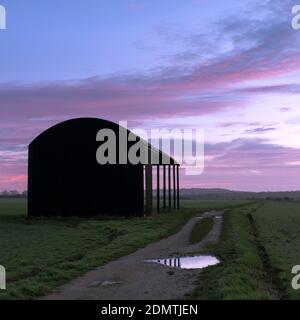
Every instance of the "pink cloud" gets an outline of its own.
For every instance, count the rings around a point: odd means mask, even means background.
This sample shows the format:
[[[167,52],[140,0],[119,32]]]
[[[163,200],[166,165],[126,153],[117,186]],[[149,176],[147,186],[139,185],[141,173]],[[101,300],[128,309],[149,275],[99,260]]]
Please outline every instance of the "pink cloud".
[[[241,139],[228,143],[206,144],[206,156],[205,169],[203,174],[199,176],[188,176],[184,174],[184,169],[181,169],[181,186],[185,188],[215,188],[219,187],[237,190],[259,191],[274,190],[272,191],[287,190],[300,190],[300,149],[287,148],[277,145],[270,144],[266,141],[258,139],[250,140],[245,140]],[[0,170],[2,173],[0,177],[0,183],[1,189],[17,189],[21,191],[27,189],[27,165],[26,161],[17,161],[16,163],[0,162]]]
[[[300,190],[300,149],[287,148],[277,145],[270,144],[261,140],[241,140],[243,139],[229,143],[223,143],[206,146],[206,153],[207,159],[204,172],[201,176],[186,176],[182,177],[182,185],[186,187],[191,187],[216,188],[220,187],[235,190],[262,191]]]
[[[287,6],[283,1],[276,1],[276,7],[273,1],[259,7],[265,10],[273,10],[265,21],[258,21],[256,17],[240,16],[230,17],[219,22],[216,36],[201,46],[204,38],[198,35],[191,35],[185,53],[180,53],[180,66],[166,67],[157,72],[150,72],[143,74],[116,76],[105,79],[98,77],[80,80],[36,85],[2,84],[0,90],[0,188],[26,188],[26,145],[37,135],[52,125],[69,118],[87,116],[104,118],[115,121],[124,120],[143,122],[152,119],[163,121],[172,117],[195,117],[216,114],[222,111],[236,111],[248,106],[250,95],[277,92],[292,94],[299,91],[298,86],[283,83],[276,86],[265,85],[253,88],[248,82],[255,80],[268,80],[300,70],[299,42],[296,33],[291,30],[289,21],[284,21],[275,9]],[[183,186],[221,186],[231,188],[264,187],[285,188],[289,186],[300,188],[297,182],[299,175],[297,166],[287,166],[287,162],[299,161],[299,150],[280,147],[258,141],[254,143],[239,142],[241,146],[221,144],[208,147],[207,154],[212,160],[208,161],[204,175],[199,178],[183,177]],[[209,57],[205,62],[189,64],[189,59],[195,59],[203,47],[212,48]],[[214,45],[222,41],[224,34],[227,42],[232,44],[233,49],[226,53],[216,54]],[[256,133],[266,129],[255,128]]]

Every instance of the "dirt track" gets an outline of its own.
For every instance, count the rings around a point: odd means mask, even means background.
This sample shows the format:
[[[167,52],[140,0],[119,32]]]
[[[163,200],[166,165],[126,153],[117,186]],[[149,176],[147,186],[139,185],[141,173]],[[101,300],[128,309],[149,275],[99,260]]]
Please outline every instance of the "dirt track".
[[[199,217],[208,216],[222,216],[223,213],[219,211],[212,211],[192,218],[178,233],[162,240],[151,244],[144,248],[140,249],[133,253],[89,272],[83,276],[74,280],[68,284],[63,286],[52,294],[43,298],[51,300],[55,299],[62,300],[68,300],[72,299],[81,300],[88,299],[95,300],[116,299],[127,300],[136,299],[140,300],[145,299],[182,299],[186,293],[190,292],[194,288],[194,283],[199,274],[200,270],[187,270],[171,268],[166,266],[144,262],[145,259],[150,259],[167,257],[171,255],[181,255],[199,252],[208,245],[218,242],[222,224],[222,218],[214,218],[214,225],[211,231],[204,240],[195,245],[189,245],[189,235],[195,223],[199,221]]]

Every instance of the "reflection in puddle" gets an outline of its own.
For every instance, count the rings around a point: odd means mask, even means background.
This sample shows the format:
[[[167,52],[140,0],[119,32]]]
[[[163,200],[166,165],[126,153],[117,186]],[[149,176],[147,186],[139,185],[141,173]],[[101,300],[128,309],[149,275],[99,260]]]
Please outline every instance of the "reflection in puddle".
[[[171,267],[174,267],[184,269],[201,269],[210,266],[218,264],[220,262],[216,257],[212,256],[204,255],[200,255],[202,256],[195,256],[175,258],[157,259],[146,260],[146,262],[156,263],[164,265]]]

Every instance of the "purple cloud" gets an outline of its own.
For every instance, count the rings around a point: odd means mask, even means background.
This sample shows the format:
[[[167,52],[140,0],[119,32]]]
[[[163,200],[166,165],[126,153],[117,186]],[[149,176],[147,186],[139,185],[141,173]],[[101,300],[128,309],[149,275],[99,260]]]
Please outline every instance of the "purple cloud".
[[[238,112],[249,105],[249,96],[256,96],[260,93],[272,93],[296,94],[300,92],[298,84],[287,84],[255,86],[249,82],[271,80],[275,77],[285,76],[300,70],[300,37],[290,27],[290,11],[293,1],[272,0],[265,1],[243,14],[239,13],[216,22],[213,31],[208,35],[203,32],[195,33],[175,39],[168,29],[162,30],[165,41],[177,41],[183,49],[179,53],[167,56],[170,66],[140,74],[121,75],[104,78],[100,77],[44,84],[25,85],[13,83],[0,85],[0,173],[0,188],[26,188],[26,145],[38,134],[48,127],[68,118],[87,116],[100,117],[115,121],[128,120],[144,123],[150,120],[158,120],[215,115],[218,128],[225,128],[240,125],[258,127],[253,129],[245,130],[244,133],[261,133],[276,130],[276,127],[265,127],[265,124],[255,121],[220,121],[216,114],[226,111]],[[184,178],[183,185],[225,186],[242,188],[260,186],[262,181],[268,181],[272,187],[275,181],[294,179],[290,184],[299,188],[296,169],[286,163],[299,160],[299,150],[281,147],[260,140],[250,141],[236,140],[230,143],[223,143],[207,146],[207,154],[210,159],[205,175],[196,181],[191,178]],[[261,172],[261,179],[252,174]]]
[[[276,130],[276,127],[268,127],[270,128],[262,127],[257,127],[259,128],[245,130],[244,132],[246,133],[255,134],[259,134],[267,132],[274,131]]]

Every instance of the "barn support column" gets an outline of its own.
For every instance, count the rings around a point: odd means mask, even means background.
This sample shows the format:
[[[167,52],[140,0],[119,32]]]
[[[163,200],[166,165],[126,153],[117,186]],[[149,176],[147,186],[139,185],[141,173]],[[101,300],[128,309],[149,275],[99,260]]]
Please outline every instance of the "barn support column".
[[[167,166],[163,165],[163,207],[165,210],[166,206],[166,167]]]
[[[170,209],[171,207],[171,165],[168,165],[168,205]]]
[[[174,163],[173,165],[173,199],[174,209],[176,209],[176,169]]]
[[[179,193],[180,191],[179,176],[179,165],[177,165],[177,209],[181,208],[180,207],[180,197]]]
[[[153,194],[152,183],[153,185],[152,176],[152,165],[150,164],[146,165],[145,166],[146,186],[146,214],[150,214],[152,213],[153,201]]]
[[[157,165],[157,210],[158,214],[160,210],[160,167],[161,166]]]

